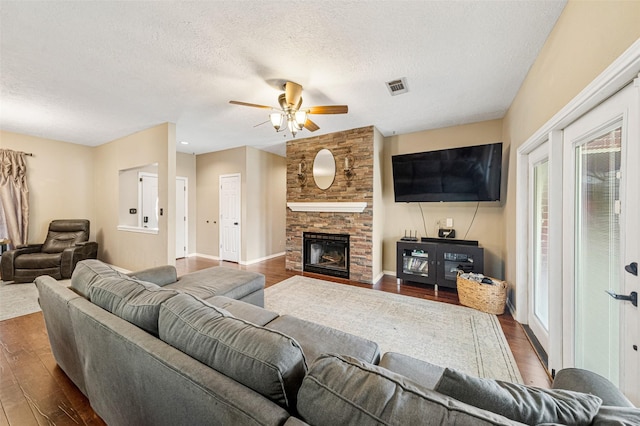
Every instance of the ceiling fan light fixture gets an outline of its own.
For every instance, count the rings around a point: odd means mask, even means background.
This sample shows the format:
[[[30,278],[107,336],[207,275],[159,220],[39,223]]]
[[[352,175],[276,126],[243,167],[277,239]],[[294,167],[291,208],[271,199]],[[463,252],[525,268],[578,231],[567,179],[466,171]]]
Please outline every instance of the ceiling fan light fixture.
[[[283,116],[284,115],[279,112],[275,112],[270,114],[270,120],[272,124],[276,131],[278,131],[281,127],[283,123]]]
[[[288,122],[288,127],[293,137],[295,137],[299,129],[298,130],[297,124],[293,119],[289,119]]]
[[[296,111],[295,116],[295,123],[298,129],[301,130],[304,126],[307,120],[307,112],[305,111]]]

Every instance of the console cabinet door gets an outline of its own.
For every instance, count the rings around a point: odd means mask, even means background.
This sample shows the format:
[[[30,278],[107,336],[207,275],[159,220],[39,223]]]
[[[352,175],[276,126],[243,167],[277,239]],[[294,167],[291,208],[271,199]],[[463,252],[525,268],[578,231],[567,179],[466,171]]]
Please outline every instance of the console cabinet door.
[[[436,284],[436,263],[437,244],[414,242],[397,242],[397,278],[410,281],[427,284]]]
[[[484,261],[483,248],[473,246],[469,246],[449,244],[437,244],[437,284],[446,287],[457,288],[457,273],[459,269],[465,272],[484,273]]]

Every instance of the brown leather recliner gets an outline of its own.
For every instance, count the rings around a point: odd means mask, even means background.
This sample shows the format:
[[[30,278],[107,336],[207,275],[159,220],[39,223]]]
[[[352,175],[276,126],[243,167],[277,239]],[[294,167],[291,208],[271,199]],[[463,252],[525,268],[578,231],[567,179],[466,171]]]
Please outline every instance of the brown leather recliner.
[[[88,242],[90,226],[89,220],[79,219],[77,220],[55,220],[50,223],[47,237],[43,244],[19,245],[16,249],[5,252],[1,255],[0,268],[3,281],[32,282],[37,276],[48,275],[56,279],[65,279],[70,278],[77,262],[86,259],[93,259],[97,258],[98,242]]]

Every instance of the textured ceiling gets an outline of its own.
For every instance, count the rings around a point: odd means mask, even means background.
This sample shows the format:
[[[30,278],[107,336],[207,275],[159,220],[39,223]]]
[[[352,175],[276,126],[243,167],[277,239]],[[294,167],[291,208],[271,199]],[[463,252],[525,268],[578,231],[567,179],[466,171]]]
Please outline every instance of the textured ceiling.
[[[8,131],[94,146],[164,122],[176,122],[177,150],[196,154],[247,145],[284,155],[284,144],[290,133],[276,133],[270,124],[253,127],[268,119],[268,110],[229,105],[229,99],[276,106],[281,84],[288,79],[304,86],[303,106],[348,104],[348,115],[315,115],[311,117],[321,129],[313,133],[303,130],[297,137],[305,137],[374,124],[386,136],[503,117],[564,6],[566,1],[202,1],[198,2],[76,1],[4,1],[0,2],[0,128]],[[410,92],[392,97],[384,82],[405,77]]]

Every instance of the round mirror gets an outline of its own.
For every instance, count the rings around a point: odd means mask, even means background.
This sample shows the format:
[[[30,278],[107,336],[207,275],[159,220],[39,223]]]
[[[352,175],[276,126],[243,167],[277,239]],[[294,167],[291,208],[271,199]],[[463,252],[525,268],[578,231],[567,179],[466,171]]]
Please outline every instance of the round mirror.
[[[325,190],[331,186],[334,180],[336,167],[334,158],[330,150],[326,149],[321,149],[316,155],[313,166],[313,174],[316,185],[321,189]]]

